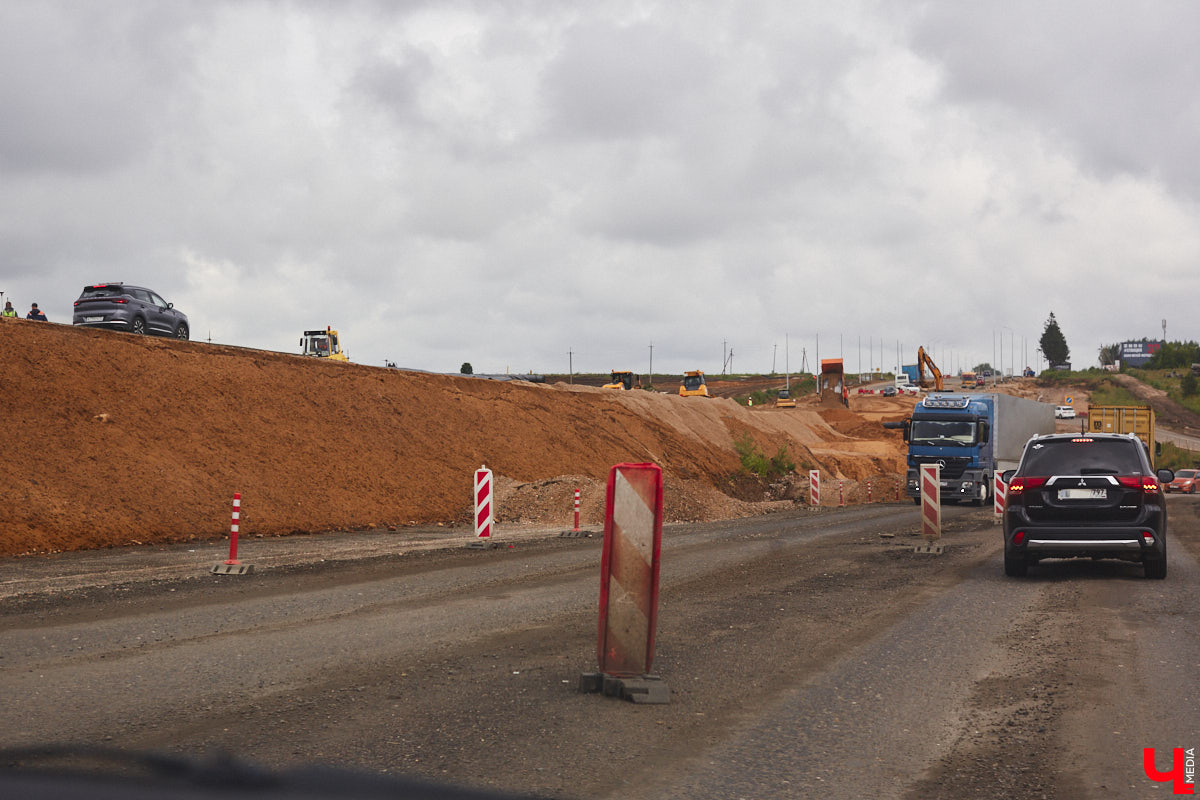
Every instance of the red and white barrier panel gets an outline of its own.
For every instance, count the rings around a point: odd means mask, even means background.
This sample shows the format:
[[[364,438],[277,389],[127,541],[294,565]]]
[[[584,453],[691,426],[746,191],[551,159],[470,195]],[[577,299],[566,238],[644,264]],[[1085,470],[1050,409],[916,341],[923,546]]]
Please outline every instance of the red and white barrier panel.
[[[839,503],[839,507],[845,507],[844,492],[844,483],[841,479],[838,482]]]
[[[474,487],[475,507],[475,529],[476,537],[485,540],[491,537],[494,518],[492,499],[493,485],[493,472],[482,465],[475,473]]]
[[[492,537],[494,521],[493,480],[493,472],[484,465],[474,472],[474,505],[475,539],[468,544],[468,548],[489,548],[494,546],[494,541]]]
[[[1007,487],[1003,480],[1001,473],[994,473],[994,513],[996,522],[1000,522],[1004,513],[1006,501]]]
[[[943,550],[939,542],[941,535],[940,468],[939,464],[921,464],[919,474],[919,484],[922,503],[922,532],[926,540],[926,545],[917,545],[916,552],[939,553]]]
[[[235,493],[233,499],[230,533],[230,545],[229,556],[227,560],[212,567],[210,571],[214,574],[222,574],[241,575],[253,573],[253,565],[244,564],[237,559],[238,549],[238,542],[241,512],[241,493]]]
[[[809,474],[810,488],[810,505],[815,506],[820,506],[820,476],[818,470],[810,470]]]
[[[581,493],[580,489],[574,489],[574,531],[580,531],[580,503]]]
[[[599,691],[641,703],[667,703],[670,692],[665,682],[649,673],[653,661],[657,616],[662,529],[662,470],[656,464],[618,464],[611,469],[607,486],[605,527],[602,553],[600,605],[597,651],[600,672],[583,674],[580,686],[582,691]]]

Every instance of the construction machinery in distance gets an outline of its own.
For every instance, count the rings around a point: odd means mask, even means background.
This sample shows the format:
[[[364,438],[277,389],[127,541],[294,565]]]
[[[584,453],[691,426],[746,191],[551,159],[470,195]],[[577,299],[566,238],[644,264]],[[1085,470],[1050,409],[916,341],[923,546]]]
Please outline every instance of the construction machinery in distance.
[[[694,370],[696,371],[688,371],[684,373],[678,393],[682,397],[693,396],[710,397],[704,375],[702,371]]]
[[[631,371],[623,371],[613,370],[611,373],[611,382],[602,387],[606,389],[629,390],[636,388],[641,388],[640,378]]]
[[[790,373],[789,350],[788,340],[785,335],[785,387],[778,393],[775,404],[776,408],[795,408],[796,402],[790,393]]]
[[[937,391],[944,391],[943,375],[928,353],[920,346],[917,353],[918,385],[922,388],[928,389],[931,388]],[[927,380],[925,376],[925,370],[927,366],[929,368],[932,380]]]
[[[848,391],[845,381],[843,359],[822,359],[820,363],[820,372],[817,388],[821,403],[825,405],[833,405],[837,404],[848,406]]]
[[[303,356],[310,356],[345,362],[349,361],[347,354],[341,350],[339,339],[339,333],[328,326],[325,330],[314,330],[304,331],[300,344]]]

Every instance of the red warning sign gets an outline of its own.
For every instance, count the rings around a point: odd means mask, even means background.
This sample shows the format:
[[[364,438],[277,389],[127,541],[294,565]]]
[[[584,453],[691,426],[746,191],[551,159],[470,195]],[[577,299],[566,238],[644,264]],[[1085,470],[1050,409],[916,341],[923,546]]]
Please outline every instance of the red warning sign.
[[[653,661],[658,599],[662,526],[662,470],[657,464],[618,464],[611,469],[607,486],[605,528],[602,554],[600,608],[597,654],[601,673],[618,677],[648,675]]]

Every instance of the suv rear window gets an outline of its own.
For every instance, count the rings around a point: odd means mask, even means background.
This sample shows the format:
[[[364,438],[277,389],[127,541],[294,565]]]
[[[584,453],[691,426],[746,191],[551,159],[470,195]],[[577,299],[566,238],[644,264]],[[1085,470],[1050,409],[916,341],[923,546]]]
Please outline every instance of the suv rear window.
[[[80,299],[121,296],[126,293],[124,287],[120,285],[104,285],[100,286],[85,286]]]
[[[1142,475],[1143,467],[1137,448],[1139,443],[1129,440],[1097,439],[1082,437],[1075,439],[1061,439],[1036,442],[1030,444],[1018,474],[1036,476],[1105,474],[1118,475]]]

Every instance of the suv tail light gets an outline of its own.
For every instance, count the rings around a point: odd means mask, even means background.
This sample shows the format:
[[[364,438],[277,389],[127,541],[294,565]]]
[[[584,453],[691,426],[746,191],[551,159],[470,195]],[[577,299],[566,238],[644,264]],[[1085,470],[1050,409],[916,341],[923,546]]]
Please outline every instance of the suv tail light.
[[[1160,490],[1159,482],[1155,476],[1118,476],[1117,480],[1123,487],[1140,490],[1143,494],[1152,495],[1158,494]]]
[[[1021,496],[1025,491],[1037,488],[1046,484],[1048,477],[1014,477],[1011,481],[1007,489],[1007,497]]]

